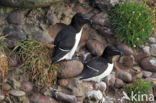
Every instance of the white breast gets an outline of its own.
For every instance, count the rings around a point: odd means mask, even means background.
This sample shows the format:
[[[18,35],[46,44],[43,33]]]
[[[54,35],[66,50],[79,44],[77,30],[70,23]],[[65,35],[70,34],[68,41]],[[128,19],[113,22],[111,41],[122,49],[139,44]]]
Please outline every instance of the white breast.
[[[72,58],[78,46],[82,33],[83,28],[82,28],[79,33],[76,34],[75,39],[75,43],[73,47],[65,56],[58,60],[58,61],[65,60],[63,59],[68,60],[72,59]]]
[[[106,70],[101,74],[97,76],[86,79],[83,80],[85,81],[89,81],[100,82],[101,80],[102,79],[107,76],[111,74],[109,73],[111,73],[113,69],[113,65],[115,64],[111,63],[113,64],[108,63],[108,66]]]

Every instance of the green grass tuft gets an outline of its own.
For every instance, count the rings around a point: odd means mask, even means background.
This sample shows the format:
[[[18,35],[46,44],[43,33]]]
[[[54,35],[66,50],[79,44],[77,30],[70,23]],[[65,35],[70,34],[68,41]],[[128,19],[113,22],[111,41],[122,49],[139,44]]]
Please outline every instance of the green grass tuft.
[[[118,4],[110,10],[109,15],[109,19],[111,23],[114,33],[118,40],[132,47],[137,47],[142,44],[147,40],[150,35],[151,37],[154,27],[154,15],[155,15],[152,11],[147,5],[140,3],[128,2],[124,2],[126,3],[122,3]]]
[[[142,99],[141,95],[147,94],[148,95],[151,91],[152,87],[152,83],[148,82],[143,79],[140,79],[136,81],[131,84],[126,85],[126,87],[124,89],[126,93],[130,99],[131,100],[130,103],[143,103],[144,101],[146,98],[142,98],[144,99],[143,101],[141,101]],[[132,91],[134,96],[136,93],[136,102],[134,99],[132,102]]]

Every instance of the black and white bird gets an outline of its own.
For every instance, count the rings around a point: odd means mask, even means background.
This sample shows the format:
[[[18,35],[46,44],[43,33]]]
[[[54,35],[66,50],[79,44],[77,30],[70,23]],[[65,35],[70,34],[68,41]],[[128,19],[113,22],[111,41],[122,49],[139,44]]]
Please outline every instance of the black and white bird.
[[[122,55],[122,52],[121,52],[114,47],[112,46],[107,46],[104,51],[102,56],[98,57],[96,57],[87,62],[84,66],[84,68],[82,72],[79,76],[81,80],[88,81],[100,82],[103,78],[109,75],[110,75],[111,71],[112,73],[113,68],[113,64],[112,60],[113,56],[118,55]]]
[[[76,13],[72,19],[71,23],[61,30],[56,37],[54,41],[54,50],[52,56],[52,64],[53,64],[62,60],[68,60],[72,59],[73,56],[78,46],[81,36],[83,28],[83,25],[88,23],[92,23],[92,20],[91,20],[84,15],[80,13]]]

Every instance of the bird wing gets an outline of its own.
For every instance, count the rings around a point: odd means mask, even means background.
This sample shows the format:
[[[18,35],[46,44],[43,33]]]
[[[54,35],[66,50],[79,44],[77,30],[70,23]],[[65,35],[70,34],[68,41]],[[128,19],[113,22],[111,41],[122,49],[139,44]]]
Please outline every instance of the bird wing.
[[[62,31],[59,32],[55,39],[54,44],[55,45],[52,56],[52,60],[53,64],[55,62],[68,53],[73,47],[75,43],[75,37],[76,33],[75,29],[74,29],[70,26],[65,27]]]
[[[85,64],[84,69],[81,74],[80,76],[81,78],[79,79],[85,79],[100,75],[101,74],[106,70],[108,66],[107,62],[104,62],[99,59],[100,58],[96,58],[94,59],[93,59]]]
[[[55,39],[54,44],[55,46],[64,50],[71,50],[73,48],[75,41],[76,30],[71,26],[68,26],[66,27],[58,33],[58,34]]]

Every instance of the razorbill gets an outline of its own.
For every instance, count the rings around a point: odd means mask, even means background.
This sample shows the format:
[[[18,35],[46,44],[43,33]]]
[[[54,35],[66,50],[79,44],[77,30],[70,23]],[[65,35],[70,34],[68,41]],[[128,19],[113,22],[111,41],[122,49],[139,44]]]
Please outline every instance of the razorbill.
[[[84,68],[82,72],[79,76],[81,80],[88,81],[100,82],[103,78],[109,75],[113,69],[113,65],[112,60],[113,56],[118,55],[122,55],[122,53],[114,47],[112,46],[107,46],[104,51],[102,55],[103,56],[93,58],[93,59],[84,64]]]
[[[62,60],[68,60],[72,59],[72,57],[74,54],[76,50],[80,40],[83,28],[83,25],[88,23],[92,23],[92,20],[89,19],[84,15],[80,13],[78,13],[74,15],[70,24],[68,25],[59,32],[54,41],[54,50],[52,56],[52,64],[53,64]]]

